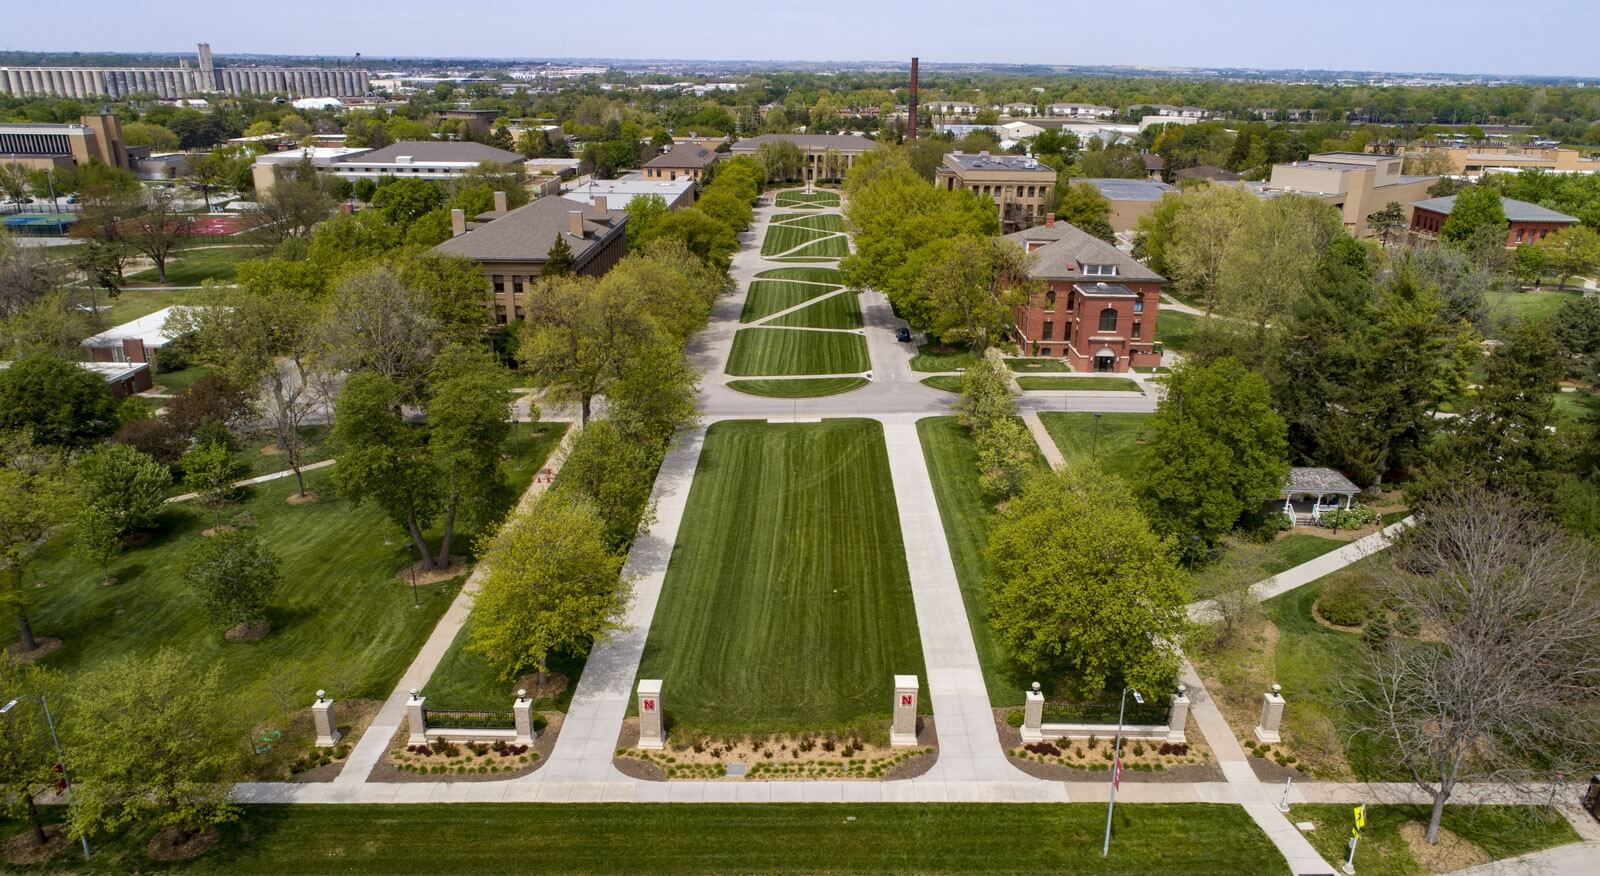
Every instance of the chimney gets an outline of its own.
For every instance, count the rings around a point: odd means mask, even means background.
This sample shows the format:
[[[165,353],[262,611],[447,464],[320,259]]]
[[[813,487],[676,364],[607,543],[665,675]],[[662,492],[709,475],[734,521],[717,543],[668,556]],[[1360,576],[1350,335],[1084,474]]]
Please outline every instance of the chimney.
[[[585,236],[583,214],[583,210],[574,210],[568,212],[569,223],[568,228],[569,233],[576,237],[581,238]]]
[[[918,119],[918,97],[919,59],[914,56],[911,60],[911,68],[909,88],[908,111],[908,131],[906,139],[910,141],[916,140]]]
[[[503,191],[494,191],[493,196],[494,210],[500,212],[504,212],[508,210],[507,201],[507,194]]]
[[[1056,220],[1056,215],[1053,211],[1046,214],[1045,228],[1053,228]]]
[[[598,195],[593,197],[594,206],[599,210],[604,211],[608,210],[608,203],[607,196],[602,195]]]
[[[452,232],[452,236],[460,236],[466,232],[466,222],[464,210],[459,208],[450,210]]]

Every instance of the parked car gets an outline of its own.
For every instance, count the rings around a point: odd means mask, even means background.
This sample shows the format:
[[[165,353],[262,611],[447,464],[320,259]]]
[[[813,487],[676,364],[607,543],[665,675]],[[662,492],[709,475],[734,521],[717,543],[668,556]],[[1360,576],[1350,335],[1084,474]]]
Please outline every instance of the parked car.
[[[896,337],[898,342],[909,342],[913,339],[909,328],[903,326],[896,329]]]

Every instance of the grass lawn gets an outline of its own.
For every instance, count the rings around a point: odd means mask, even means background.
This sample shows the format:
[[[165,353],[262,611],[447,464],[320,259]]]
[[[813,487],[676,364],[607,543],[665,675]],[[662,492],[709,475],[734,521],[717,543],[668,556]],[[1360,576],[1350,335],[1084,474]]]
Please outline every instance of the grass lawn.
[[[1537,322],[1543,321],[1553,316],[1565,302],[1582,298],[1582,292],[1540,291],[1487,293],[1485,297],[1491,320],[1522,319]]]
[[[856,329],[864,326],[857,293],[846,291],[809,305],[797,311],[770,321],[767,325],[776,326],[845,329]],[[814,289],[821,289],[824,287],[810,287]]]
[[[873,420],[833,420],[815,424],[717,423],[709,428],[638,677],[663,679],[668,720],[705,732],[754,733],[856,728],[875,737],[886,735],[894,673],[926,676],[881,426]]]
[[[154,386],[164,389],[166,393],[176,395],[180,394],[197,381],[204,377],[217,373],[216,369],[202,365],[196,365],[170,372],[166,371],[156,373],[153,377]]]
[[[147,833],[107,840],[87,864],[63,850],[51,872],[125,873],[155,870],[201,874],[403,873],[451,874],[508,872],[605,874],[800,873],[1032,874],[1060,872],[1129,876],[1201,872],[1251,876],[1284,873],[1284,860],[1241,807],[1229,805],[1127,805],[1116,808],[1112,853],[1100,857],[1106,807],[1099,804],[1005,805],[969,804],[479,804],[246,806],[238,823],[225,827],[221,844],[192,862],[158,865],[143,854]],[[19,823],[0,822],[8,835],[22,831]]]
[[[740,320],[746,323],[753,322],[833,291],[835,287],[781,280],[756,280],[751,283]]]
[[[978,468],[973,438],[954,416],[919,419],[917,425],[923,452],[928,465],[937,502],[991,703],[997,707],[1022,705],[1027,684],[1032,680],[1009,665],[1001,647],[994,639],[987,618],[987,602],[981,581],[986,569],[984,554],[988,524],[994,513],[994,505],[983,496],[978,484]]]
[[[1350,543],[1344,540],[1332,539],[1306,533],[1294,532],[1282,536],[1267,544],[1261,544],[1229,538],[1226,542],[1226,551],[1217,562],[1194,571],[1192,575],[1192,590],[1198,596],[1208,596],[1238,585],[1253,584],[1301,564]]]
[[[108,299],[101,293],[97,299],[101,308],[99,315],[102,327],[107,328],[135,320],[170,306],[201,303],[207,294],[202,290],[140,290],[135,288],[123,290],[116,298]]]
[[[1088,413],[1043,412],[1039,417],[1068,464],[1084,461],[1093,455],[1106,471],[1128,478],[1132,482],[1142,466],[1146,450],[1143,431],[1149,415],[1141,413],[1107,413],[1099,415],[1098,434],[1095,425],[1096,415]]]
[[[262,540],[282,561],[282,585],[270,602],[271,635],[256,643],[229,644],[207,622],[196,600],[175,571],[180,558],[201,530],[212,525],[212,516],[192,502],[170,506],[162,512],[160,529],[151,544],[126,551],[111,568],[120,583],[114,587],[99,587],[100,571],[73,554],[63,542],[51,545],[32,571],[46,587],[35,592],[31,616],[38,635],[61,637],[65,645],[44,664],[70,675],[104,668],[171,646],[195,659],[197,666],[221,668],[227,708],[238,719],[241,735],[260,722],[276,722],[288,710],[304,709],[317,688],[328,688],[338,699],[385,697],[455,594],[460,581],[420,588],[422,610],[413,609],[410,590],[396,576],[409,562],[400,530],[375,506],[354,506],[336,498],[327,469],[306,474],[309,487],[323,496],[315,505],[291,506],[284,500],[295,490],[292,477],[253,487],[233,514],[249,513]],[[565,427],[557,423],[537,440],[530,433],[511,449],[520,455],[505,470],[520,493],[551,446],[548,435]],[[456,550],[469,550],[475,533],[458,527]],[[15,629],[8,628],[3,644],[15,641]]]
[[[778,193],[775,197],[774,204],[777,207],[810,205],[820,207],[839,206],[841,201],[837,192],[817,191],[807,193],[800,191],[786,191]]]
[[[842,217],[835,214],[779,214],[772,219],[769,225],[781,225],[821,231],[836,232],[841,232],[845,230]]]
[[[925,378],[920,381],[923,385],[947,392],[958,393],[962,391],[962,378],[958,376],[943,375]]]
[[[856,390],[869,384],[868,379],[857,377],[836,377],[832,378],[772,380],[730,380],[726,385],[736,391],[752,395],[781,398],[805,398],[835,395]]]
[[[167,285],[198,285],[208,279],[233,283],[237,264],[245,259],[262,257],[261,247],[246,245],[209,247],[178,251],[167,261]],[[158,281],[158,274],[153,267],[139,272],[127,275],[126,280],[131,283],[155,285]]]
[[[769,225],[761,251],[761,255],[776,255],[797,248],[804,244],[833,236],[828,232],[813,230],[801,226],[783,225]]]
[[[277,450],[277,438],[270,432],[261,432],[250,435],[242,442],[237,457],[248,469],[242,479],[269,474],[287,469],[288,465],[282,453]],[[328,427],[324,425],[302,427],[299,431],[303,444],[301,455],[302,466],[328,459],[331,452]],[[179,483],[172,488],[175,494],[189,491]]]
[[[836,268],[824,267],[784,267],[765,271],[755,275],[755,280],[798,280],[834,284],[842,286],[847,284],[843,272]]]
[[[1576,424],[1596,413],[1596,404],[1600,401],[1592,391],[1580,390],[1573,392],[1556,392],[1553,397],[1555,414],[1558,427]]]
[[[1515,806],[1447,806],[1440,826],[1469,841],[1497,860],[1578,841],[1580,837],[1563,817],[1537,807]],[[1399,828],[1410,821],[1425,827],[1431,815],[1431,807],[1416,805],[1367,805],[1367,824],[1355,854],[1355,870],[1363,876],[1423,876],[1430,872],[1417,859]],[[1342,804],[1302,804],[1291,807],[1290,821],[1312,821],[1318,827],[1304,835],[1326,860],[1341,865],[1347,858],[1354,806]]]
[[[849,254],[848,238],[842,234],[816,239],[791,252],[787,252],[781,256],[774,256],[772,260],[781,261],[839,259]]]
[[[1190,344],[1190,340],[1199,322],[1207,318],[1172,310],[1162,310],[1159,314],[1156,340],[1163,344],[1166,348],[1181,351],[1187,350]]]
[[[1021,376],[1016,379],[1021,389],[1026,390],[1089,391],[1117,391],[1140,392],[1140,386],[1130,378],[1102,377],[1067,377]]]
[[[976,355],[970,348],[955,345],[947,346],[935,341],[919,344],[917,355],[911,359],[911,368],[915,371],[952,371],[963,370],[976,361]]]
[[[853,333],[756,328],[737,331],[725,372],[734,376],[760,376],[822,374],[835,375],[865,372],[870,366],[865,339]]]
[[[1042,357],[1027,357],[1025,358],[1008,358],[1004,361],[1013,372],[1024,374],[1042,372],[1068,372],[1072,370],[1066,359],[1054,359]]]

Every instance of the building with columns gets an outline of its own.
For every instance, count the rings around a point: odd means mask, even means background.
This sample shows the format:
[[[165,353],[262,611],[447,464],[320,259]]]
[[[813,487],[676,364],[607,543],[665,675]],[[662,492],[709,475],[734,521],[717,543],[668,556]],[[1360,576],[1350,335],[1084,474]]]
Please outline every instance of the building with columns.
[[[267,67],[214,67],[208,43],[199,43],[196,67],[183,62],[177,67],[0,67],[0,96],[22,97],[123,98],[136,94],[150,94],[170,100],[215,93],[234,95],[253,94],[283,94],[293,97],[356,97],[368,94],[368,75],[365,70],[353,68]]]
[[[842,179],[857,157],[879,146],[875,141],[856,135],[792,134],[765,134],[738,141],[730,149],[734,156],[747,155],[754,157],[762,144],[786,140],[798,147],[806,159],[802,177],[808,181],[836,180]]]

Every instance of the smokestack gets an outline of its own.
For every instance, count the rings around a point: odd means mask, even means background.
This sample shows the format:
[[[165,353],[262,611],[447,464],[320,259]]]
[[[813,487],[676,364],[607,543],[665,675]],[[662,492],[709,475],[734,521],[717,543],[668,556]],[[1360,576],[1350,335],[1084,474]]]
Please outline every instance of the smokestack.
[[[608,210],[608,203],[607,196],[601,195],[593,197],[594,206],[598,209],[602,211]]]
[[[569,233],[576,237],[581,238],[585,236],[583,214],[583,210],[574,210],[568,212],[569,222]]]
[[[450,210],[450,214],[452,230],[452,236],[460,236],[466,232],[466,221],[463,209],[458,208]]]
[[[493,196],[494,211],[505,212],[508,208],[507,195],[505,191],[494,191]]]
[[[913,57],[911,61],[911,67],[908,108],[908,129],[907,140],[915,140],[917,135],[918,117],[919,58]]]
[[[1045,227],[1052,229],[1056,221],[1056,214],[1053,212],[1048,212],[1046,215]]]

